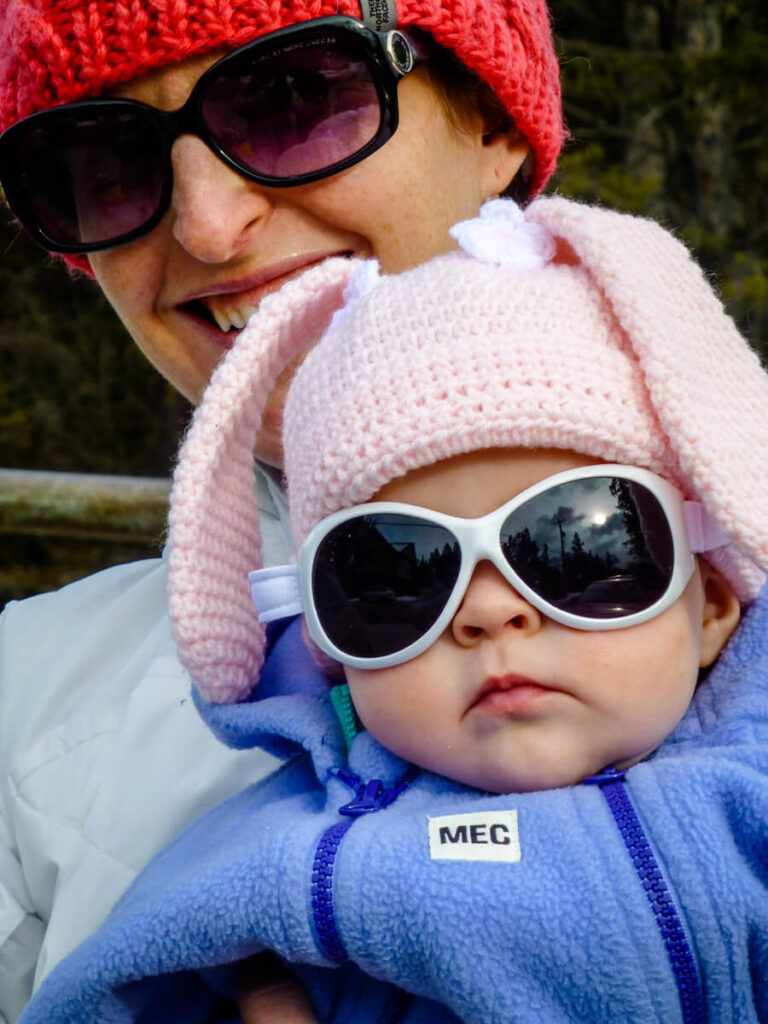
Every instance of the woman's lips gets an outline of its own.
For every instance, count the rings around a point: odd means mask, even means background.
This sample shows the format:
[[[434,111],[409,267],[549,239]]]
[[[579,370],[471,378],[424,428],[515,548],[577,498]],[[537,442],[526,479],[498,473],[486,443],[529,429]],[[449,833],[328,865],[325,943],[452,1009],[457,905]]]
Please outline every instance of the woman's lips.
[[[491,677],[485,680],[469,710],[478,710],[493,714],[523,714],[529,710],[543,698],[557,692],[553,687],[543,685],[529,678],[514,674],[510,674],[498,677]]]
[[[237,335],[265,297],[281,288],[287,281],[298,276],[324,260],[336,255],[347,256],[352,255],[346,251],[341,253],[307,254],[284,261],[247,278],[225,283],[194,293],[179,306],[217,335],[218,343],[230,348]]]

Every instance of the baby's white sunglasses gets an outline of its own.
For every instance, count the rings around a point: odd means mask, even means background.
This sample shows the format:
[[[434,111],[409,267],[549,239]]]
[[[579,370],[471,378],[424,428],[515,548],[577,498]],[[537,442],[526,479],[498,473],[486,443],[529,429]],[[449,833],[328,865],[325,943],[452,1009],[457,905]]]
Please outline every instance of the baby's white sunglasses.
[[[264,569],[250,574],[253,597],[263,623],[303,611],[310,636],[324,652],[345,665],[366,669],[384,668],[406,662],[428,649],[446,629],[459,608],[477,562],[488,559],[522,598],[550,619],[577,630],[615,630],[643,623],[662,613],[680,597],[694,570],[694,554],[730,543],[699,502],[686,501],[675,487],[647,469],[603,464],[565,471],[540,481],[486,516],[468,520],[397,502],[373,502],[336,512],[317,524],[302,544],[297,565]]]

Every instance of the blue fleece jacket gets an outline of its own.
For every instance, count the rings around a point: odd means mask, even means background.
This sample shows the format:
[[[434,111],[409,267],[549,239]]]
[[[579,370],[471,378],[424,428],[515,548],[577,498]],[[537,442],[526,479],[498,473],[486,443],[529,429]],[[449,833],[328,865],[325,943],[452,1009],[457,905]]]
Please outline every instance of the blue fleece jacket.
[[[532,794],[487,795],[424,772],[417,774],[364,733],[356,737],[347,756],[324,681],[304,650],[296,621],[276,638],[254,703],[200,709],[221,739],[235,747],[263,746],[288,759],[276,774],[209,812],[156,857],[122,898],[101,930],[53,971],[21,1018],[23,1024],[92,1021],[175,1021],[238,1020],[223,1000],[232,995],[231,962],[267,948],[297,963],[323,1021],[466,1021],[470,1024],[600,1022],[745,1024],[768,1021],[768,587],[748,613],[676,730],[650,758],[630,769],[622,783],[611,779]],[[370,812],[348,817],[338,811],[350,803]],[[393,985],[418,996],[408,1006]]]

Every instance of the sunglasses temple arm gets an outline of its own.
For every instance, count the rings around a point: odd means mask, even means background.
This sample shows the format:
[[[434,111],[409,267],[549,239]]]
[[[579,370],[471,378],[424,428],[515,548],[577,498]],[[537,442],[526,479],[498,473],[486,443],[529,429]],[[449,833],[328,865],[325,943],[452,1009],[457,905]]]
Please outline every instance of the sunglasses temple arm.
[[[399,33],[405,37],[411,49],[413,55],[415,67],[427,60],[435,51],[435,45],[428,39],[416,38],[412,33],[402,29],[398,29]]]
[[[715,549],[731,543],[730,538],[723,532],[701,502],[683,501],[683,512],[691,553],[699,553]]]
[[[264,624],[301,614],[303,610],[299,586],[298,566],[294,564],[289,564],[259,569],[248,574],[253,602],[259,614],[259,621]]]

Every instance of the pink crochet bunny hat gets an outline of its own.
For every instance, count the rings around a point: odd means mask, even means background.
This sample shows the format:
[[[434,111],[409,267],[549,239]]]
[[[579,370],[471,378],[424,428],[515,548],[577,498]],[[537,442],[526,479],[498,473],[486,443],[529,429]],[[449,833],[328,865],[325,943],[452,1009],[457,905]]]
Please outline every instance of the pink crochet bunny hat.
[[[768,378],[684,247],[654,222],[560,199],[540,199],[523,213],[510,200],[487,203],[477,219],[457,225],[452,232],[462,248],[400,275],[380,278],[375,264],[329,259],[266,300],[215,373],[182,448],[174,483],[170,524],[170,604],[180,653],[203,697],[221,703],[244,699],[257,682],[264,636],[249,594],[247,573],[261,564],[251,454],[266,394],[280,369],[308,336],[319,337],[346,292],[346,303],[296,374],[284,413],[284,445],[292,532],[296,550],[314,524],[335,510],[368,500],[388,481],[416,468],[468,451],[500,446],[555,447],[651,469],[676,483],[687,498],[701,500],[732,543],[709,554],[745,603],[757,596],[768,559]]]

